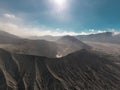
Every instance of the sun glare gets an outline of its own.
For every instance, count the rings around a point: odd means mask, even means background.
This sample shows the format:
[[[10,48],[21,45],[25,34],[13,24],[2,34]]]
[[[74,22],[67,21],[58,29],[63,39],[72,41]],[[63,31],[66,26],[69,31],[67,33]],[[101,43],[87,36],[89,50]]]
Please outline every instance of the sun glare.
[[[54,16],[52,17],[59,19],[61,21],[66,19],[67,21],[67,19],[69,16],[68,17],[69,8],[70,0],[69,1],[68,3],[68,0],[49,0],[49,4],[51,8],[50,8],[52,13],[50,14]]]
[[[66,2],[66,0],[53,0],[54,3],[60,6],[64,5]]]
[[[51,0],[52,4],[53,2],[54,9],[57,9],[58,13],[59,12],[66,10],[67,5],[67,1],[65,0]]]

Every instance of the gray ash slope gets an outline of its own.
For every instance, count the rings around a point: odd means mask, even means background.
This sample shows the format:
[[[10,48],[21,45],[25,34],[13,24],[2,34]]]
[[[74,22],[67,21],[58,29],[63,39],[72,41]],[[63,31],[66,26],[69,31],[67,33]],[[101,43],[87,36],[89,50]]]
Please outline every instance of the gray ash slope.
[[[77,48],[78,50],[80,49],[87,49],[91,47],[89,46],[88,45],[82,42],[80,40],[77,39],[74,36],[64,36],[59,39],[56,42],[60,44],[63,44],[63,45],[69,46],[69,47],[74,47],[74,48]],[[78,49],[78,48],[80,48]]]
[[[18,44],[22,38],[19,37],[4,31],[0,30],[0,44]]]
[[[88,45],[75,38],[74,36],[71,36],[67,35],[69,36],[64,36],[57,40],[56,42],[58,45],[58,55],[65,56],[71,53],[78,51],[82,49],[90,49],[92,48]]]
[[[119,37],[120,39],[120,34],[115,34],[115,32],[106,32],[102,33],[95,34],[85,35],[81,35],[75,36],[76,38],[82,41],[86,41],[99,42],[104,42],[107,43],[105,42],[109,43],[120,44],[120,40]]]
[[[96,55],[94,51],[82,50],[78,51],[61,58],[49,58],[37,56],[30,55],[14,54],[13,54],[2,49],[0,49],[0,90],[120,90],[120,67],[115,64],[101,54],[97,54]]]

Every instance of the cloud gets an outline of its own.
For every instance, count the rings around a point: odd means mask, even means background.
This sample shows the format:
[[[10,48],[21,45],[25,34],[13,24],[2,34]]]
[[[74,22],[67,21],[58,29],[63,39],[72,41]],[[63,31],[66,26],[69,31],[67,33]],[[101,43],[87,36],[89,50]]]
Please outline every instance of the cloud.
[[[17,16],[13,14],[6,13],[1,15],[3,15],[3,17],[0,17],[0,30],[2,30],[16,35],[24,37],[35,36],[41,36],[48,35],[57,36],[72,35],[86,35],[90,34],[103,33],[108,31],[109,30],[100,30],[90,29],[86,31],[80,32],[78,33],[73,31],[63,30],[59,28],[53,29],[51,29],[48,27],[43,28],[39,26],[40,27],[32,26],[34,27],[28,26],[26,25],[26,21],[24,21],[24,18],[18,17]],[[110,29],[109,31],[113,31],[113,30],[114,29]],[[119,33],[114,33],[116,34],[114,35],[118,34]],[[114,30],[114,32],[116,32],[116,30]],[[8,20],[9,19],[11,20]]]
[[[111,31],[109,32],[113,31],[111,29],[107,30],[99,30],[93,29],[89,29],[87,33],[87,34],[91,34],[102,33],[108,32]]]
[[[24,22],[22,18],[23,17],[19,17],[13,14],[9,13],[2,13],[4,14],[0,14],[0,23],[2,24],[3,23],[7,23],[18,24],[18,25],[23,23]]]
[[[40,28],[36,27],[31,27],[33,28],[29,27],[23,26],[20,25],[20,26],[17,24],[10,23],[6,23],[0,22],[0,29],[13,34],[23,37],[38,36],[50,35],[54,36],[58,36],[71,35],[71,36],[76,35],[89,35],[90,34],[103,33],[108,31],[106,30],[107,31],[103,30],[89,30],[85,32],[76,33],[76,32],[66,30],[62,30],[58,28],[56,29],[42,28],[38,27]],[[118,32],[114,31],[114,35],[120,34],[120,32]]]
[[[16,16],[15,15],[6,13],[7,14],[4,14],[2,15],[6,18],[12,19],[16,19]]]
[[[112,33],[113,31],[113,36],[120,35],[120,28],[119,30],[111,29]]]
[[[77,33],[72,31],[64,30],[59,29],[61,28],[51,29],[47,27],[43,28],[39,26],[40,27],[32,26],[29,25],[28,27],[26,24],[28,22],[24,21],[24,18],[18,17],[17,16],[13,14],[12,14],[7,13],[3,14],[2,20],[0,17],[1,20],[0,21],[0,30],[3,30],[10,33],[20,36],[24,37],[35,36],[41,36],[48,35],[57,36],[72,35],[87,34],[83,32],[79,33]],[[8,20],[9,19],[11,20]]]
[[[66,0],[48,0],[48,2],[46,2],[49,8],[48,11],[49,15],[51,15],[51,17],[59,21],[59,22],[63,22],[61,23],[66,22],[64,23],[71,21],[72,19],[72,15],[70,14],[72,2],[72,0],[69,0],[69,2]]]
[[[41,36],[48,35],[57,36],[72,35],[78,35],[80,34],[71,31],[54,29],[41,28],[37,28],[33,27],[34,28],[21,26],[15,24],[9,23],[0,23],[0,29],[13,34],[24,37],[35,36]]]

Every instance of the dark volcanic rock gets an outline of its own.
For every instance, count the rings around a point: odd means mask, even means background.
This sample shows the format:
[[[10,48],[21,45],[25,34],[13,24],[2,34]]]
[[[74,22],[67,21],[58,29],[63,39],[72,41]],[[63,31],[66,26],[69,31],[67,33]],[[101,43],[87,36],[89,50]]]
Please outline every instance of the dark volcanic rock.
[[[64,57],[58,59],[56,58],[49,58],[37,56],[17,54],[13,54],[4,50],[0,49],[0,90],[120,90],[120,67],[115,64],[101,54],[97,54],[96,55],[94,51],[83,50],[70,54]]]

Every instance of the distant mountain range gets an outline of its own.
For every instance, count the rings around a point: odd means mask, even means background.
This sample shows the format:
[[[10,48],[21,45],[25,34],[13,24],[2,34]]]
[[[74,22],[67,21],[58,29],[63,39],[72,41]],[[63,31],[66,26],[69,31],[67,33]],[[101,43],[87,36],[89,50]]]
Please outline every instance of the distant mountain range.
[[[104,42],[111,43],[120,44],[120,40],[119,37],[120,39],[120,34],[115,34],[112,32],[107,32],[103,33],[94,34],[86,35],[80,35],[76,36],[76,38],[82,41],[87,41],[100,42]]]
[[[119,32],[118,34],[112,32],[108,32],[96,34],[87,35],[69,36],[60,36],[56,37],[50,36],[43,36],[44,38],[42,39],[39,38],[35,39],[22,38],[11,34],[3,31],[0,31],[0,47],[10,51],[23,54],[36,55],[40,56],[55,57],[61,57],[69,54],[73,52],[77,51],[81,49],[93,49],[91,48],[98,50],[98,51],[102,51],[107,52],[105,51],[112,53],[114,52],[116,55],[116,51],[118,53],[120,51],[119,47],[120,41],[120,36]],[[115,47],[114,49],[110,48],[110,46]],[[114,44],[116,45],[111,45]],[[45,38],[45,40],[43,39]],[[50,37],[52,38],[49,38]]]
[[[81,41],[85,41],[100,42],[106,42],[111,43],[120,44],[120,38],[119,40],[120,36],[120,33],[117,34],[113,32],[106,32],[102,33],[94,34],[86,35],[82,35],[72,36]],[[0,31],[0,40],[1,38],[0,43],[4,42],[2,43],[11,43],[19,41],[19,43],[21,38],[12,34],[5,32],[1,30]],[[52,41],[56,41],[60,39],[61,38],[63,37],[61,36],[53,36],[48,35],[44,36],[32,36],[27,39],[36,40],[41,40]]]
[[[55,57],[57,53],[57,47],[56,43],[43,40],[33,40],[22,38],[16,36],[3,31],[0,31],[0,47],[12,52],[24,54],[35,55],[46,56],[51,57]],[[50,53],[51,52],[53,53]]]
[[[111,43],[120,44],[120,38],[119,40],[120,36],[120,33],[110,32],[103,32],[105,33],[101,33],[86,35],[81,35],[73,36],[76,38],[81,41],[86,41],[99,42],[104,42]],[[29,38],[32,39],[42,39],[50,41],[55,41],[61,38],[63,36],[39,36],[35,37],[37,36],[33,36]]]
[[[41,39],[49,41],[55,41],[61,38],[61,36],[56,36],[46,35],[44,36],[30,36],[29,39],[36,40],[40,40]]]
[[[4,38],[0,38],[0,41],[2,41],[0,44],[4,44],[0,46],[3,47],[9,51],[11,51],[17,53],[23,54],[36,55],[40,56],[53,57],[59,57],[67,55],[73,52],[77,51],[81,49],[87,49],[91,47],[85,44],[79,40],[78,40],[74,37],[70,36],[66,36],[62,37],[56,41],[52,42],[54,41],[48,41],[39,39],[35,40],[20,38],[11,34],[5,32],[2,34],[1,32],[1,37],[2,37]]]
[[[57,38],[52,36],[43,36],[44,38],[46,37],[46,39],[35,39],[22,38],[8,33],[3,31],[0,31],[0,48],[3,48],[9,51],[18,53],[23,54],[34,55],[50,57],[61,57],[69,54],[76,51],[83,49],[93,49],[99,51],[105,52],[111,54],[118,55],[120,51],[120,45],[119,47],[120,38],[119,40],[120,34],[116,34],[112,32],[101,33],[97,34],[86,35],[70,36],[64,36],[62,37],[58,36]],[[53,37],[48,40],[46,40],[50,37]],[[113,49],[109,46],[111,46],[115,49]]]

